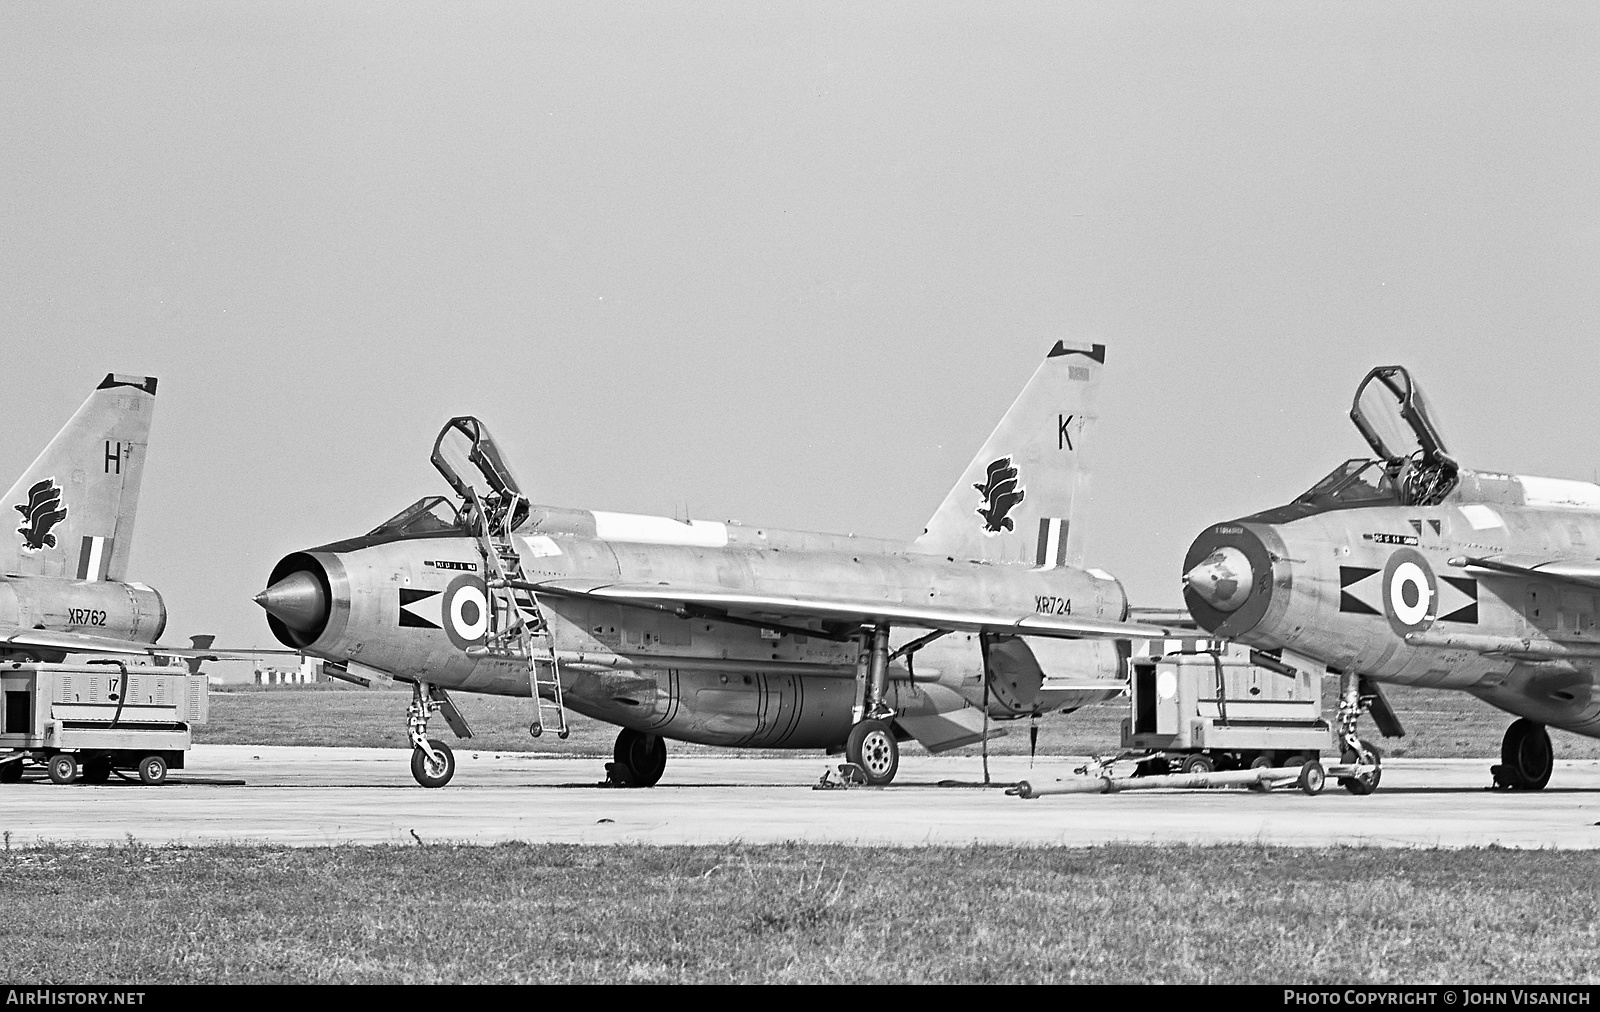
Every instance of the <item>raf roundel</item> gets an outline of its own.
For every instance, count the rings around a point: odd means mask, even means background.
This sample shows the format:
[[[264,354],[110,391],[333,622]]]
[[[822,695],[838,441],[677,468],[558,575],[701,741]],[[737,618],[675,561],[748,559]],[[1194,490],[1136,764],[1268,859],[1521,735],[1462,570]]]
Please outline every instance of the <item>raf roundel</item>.
[[[1438,588],[1436,580],[1428,561],[1420,552],[1407,548],[1402,548],[1391,555],[1384,569],[1382,581],[1382,593],[1385,613],[1394,631],[1401,636],[1426,630],[1433,622],[1437,613]]]
[[[455,646],[464,650],[470,646],[481,645],[487,634],[489,623],[489,606],[484,582],[475,575],[462,575],[450,583],[443,595],[442,608],[443,625],[448,637]]]

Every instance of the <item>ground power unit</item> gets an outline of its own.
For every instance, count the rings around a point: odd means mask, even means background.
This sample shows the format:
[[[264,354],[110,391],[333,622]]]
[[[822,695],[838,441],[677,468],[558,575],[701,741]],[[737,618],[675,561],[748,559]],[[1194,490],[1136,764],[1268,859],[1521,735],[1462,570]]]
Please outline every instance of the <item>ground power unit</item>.
[[[1122,722],[1122,748],[1152,753],[1141,765],[1144,774],[1195,773],[1281,766],[1319,758],[1322,751],[1333,746],[1331,729],[1322,712],[1320,678],[1239,644],[1220,644],[1213,650],[1136,659],[1132,665],[1130,714]]]
[[[203,675],[119,663],[51,664],[8,662],[0,671],[0,783],[18,783],[29,769],[42,767],[54,783],[105,783],[113,775],[151,785],[164,783],[169,769],[181,769],[192,742],[191,726],[205,722],[208,714],[207,678]]]

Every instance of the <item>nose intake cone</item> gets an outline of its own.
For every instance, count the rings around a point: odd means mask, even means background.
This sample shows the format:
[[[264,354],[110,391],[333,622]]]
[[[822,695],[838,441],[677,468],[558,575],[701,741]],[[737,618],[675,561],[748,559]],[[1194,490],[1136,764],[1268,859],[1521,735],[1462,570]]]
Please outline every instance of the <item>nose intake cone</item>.
[[[271,615],[298,632],[309,632],[321,628],[326,621],[328,609],[326,594],[315,576],[302,569],[286,576],[254,597],[254,601]]]
[[[1254,580],[1253,570],[1244,553],[1233,547],[1223,547],[1214,552],[1186,573],[1183,578],[1184,584],[1217,610],[1230,613],[1241,607],[1249,596]]]

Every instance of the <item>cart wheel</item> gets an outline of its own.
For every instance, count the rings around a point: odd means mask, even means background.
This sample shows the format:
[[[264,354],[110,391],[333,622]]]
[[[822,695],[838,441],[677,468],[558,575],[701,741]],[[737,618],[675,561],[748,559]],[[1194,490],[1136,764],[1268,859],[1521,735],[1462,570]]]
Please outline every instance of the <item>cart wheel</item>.
[[[1181,769],[1184,774],[1206,774],[1214,772],[1216,768],[1215,761],[1208,755],[1197,753],[1186,756],[1182,763]]]
[[[1297,781],[1298,786],[1308,795],[1315,795],[1320,793],[1325,785],[1326,775],[1324,768],[1317,759],[1307,759],[1302,765]]]
[[[22,781],[23,771],[23,761],[20,759],[0,765],[0,783],[16,783]]]
[[[111,771],[110,759],[103,757],[97,757],[86,760],[82,765],[82,778],[85,783],[92,784],[105,784],[109,779]]]
[[[1255,769],[1272,768],[1274,764],[1272,753],[1261,753],[1251,760],[1248,769]],[[1258,792],[1268,792],[1272,790],[1272,784],[1268,781],[1259,781],[1248,785],[1249,789]]]
[[[165,782],[167,775],[167,764],[162,757],[155,755],[149,755],[140,760],[138,767],[139,776],[142,783],[151,786],[158,786]]]
[[[62,753],[51,758],[48,765],[48,775],[52,782],[63,785],[75,782],[79,776],[78,766],[74,757],[70,754]]]

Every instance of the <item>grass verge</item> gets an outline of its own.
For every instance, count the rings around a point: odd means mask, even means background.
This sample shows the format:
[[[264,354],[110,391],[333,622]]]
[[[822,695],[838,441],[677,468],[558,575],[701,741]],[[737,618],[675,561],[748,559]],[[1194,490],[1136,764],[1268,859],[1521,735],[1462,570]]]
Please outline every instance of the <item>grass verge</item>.
[[[131,844],[117,847],[48,846],[0,852],[0,979],[64,983],[279,982],[1303,982],[1476,983],[1597,981],[1600,945],[1590,894],[1571,885],[1600,875],[1599,852],[1106,847],[1082,850],[999,847],[883,849],[812,845],[697,847],[535,845],[318,848],[251,847],[153,848]]]

